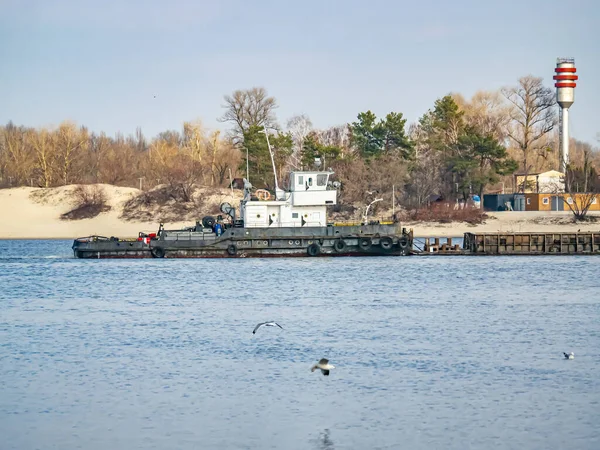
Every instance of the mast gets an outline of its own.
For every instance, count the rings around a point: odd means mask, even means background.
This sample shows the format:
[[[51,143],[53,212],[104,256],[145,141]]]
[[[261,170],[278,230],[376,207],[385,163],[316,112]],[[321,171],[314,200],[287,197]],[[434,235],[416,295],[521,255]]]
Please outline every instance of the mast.
[[[260,132],[265,134],[269,151],[272,163],[273,170],[275,182],[275,199],[278,200],[281,198],[280,193],[282,192],[278,184],[278,179],[276,171],[276,167],[274,161],[274,155],[269,141],[268,134],[266,127],[267,126],[263,126],[263,131]]]

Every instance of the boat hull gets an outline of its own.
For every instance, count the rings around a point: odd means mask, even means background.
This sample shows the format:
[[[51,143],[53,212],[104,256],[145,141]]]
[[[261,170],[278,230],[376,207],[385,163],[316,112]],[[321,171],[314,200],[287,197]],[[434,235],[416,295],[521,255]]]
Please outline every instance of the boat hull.
[[[231,228],[226,230],[224,234],[218,237],[212,233],[202,233],[190,231],[164,231],[158,238],[147,241],[111,238],[91,237],[76,239],[73,244],[74,257],[83,259],[198,258],[243,258],[349,256],[398,256],[410,254],[412,247],[412,234],[395,224],[385,225],[371,225],[314,227],[308,228],[276,228],[268,229],[246,228]]]

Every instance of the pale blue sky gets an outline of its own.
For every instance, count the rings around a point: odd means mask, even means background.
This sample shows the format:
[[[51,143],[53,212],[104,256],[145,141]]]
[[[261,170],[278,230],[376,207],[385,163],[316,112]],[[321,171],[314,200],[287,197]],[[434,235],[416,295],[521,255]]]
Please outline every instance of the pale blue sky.
[[[521,75],[541,76],[550,87],[557,56],[574,56],[580,78],[571,112],[571,135],[594,144],[600,128],[600,2],[593,0],[418,1],[236,0],[176,0],[172,1],[0,0],[0,123],[11,121],[29,126],[52,126],[67,118],[96,131],[133,133],[139,125],[148,137],[167,129],[181,129],[183,121],[201,119],[209,128],[226,127],[215,120],[222,115],[223,95],[237,89],[263,85],[279,102],[277,115],[281,124],[294,114],[307,113],[317,128],[352,122],[359,112],[370,109],[378,115],[399,110],[412,123],[440,97],[454,90],[468,97],[480,89],[495,89],[515,83]]]

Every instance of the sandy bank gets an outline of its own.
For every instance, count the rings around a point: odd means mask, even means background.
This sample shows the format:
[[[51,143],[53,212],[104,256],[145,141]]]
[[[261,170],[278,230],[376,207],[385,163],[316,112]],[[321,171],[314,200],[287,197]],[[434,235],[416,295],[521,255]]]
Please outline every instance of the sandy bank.
[[[94,235],[126,237],[136,237],[140,231],[155,232],[158,228],[159,222],[129,222],[119,218],[124,203],[139,193],[139,189],[101,185],[106,193],[112,209],[92,219],[69,221],[60,220],[60,215],[73,208],[69,195],[74,186],[68,186],[50,189],[24,187],[0,190],[0,239],[72,239],[83,236]],[[600,222],[579,224],[572,223],[572,213],[566,212],[492,212],[485,224],[474,226],[464,223],[440,224],[417,222],[404,225],[413,228],[416,237],[461,237],[464,232],[553,232],[600,231]],[[226,201],[237,206],[240,198],[226,195],[227,189],[213,202]],[[193,220],[165,223],[165,228],[177,228],[192,225]]]
[[[573,215],[570,211],[562,212],[516,212],[493,212],[487,213],[489,217],[486,222],[475,226],[467,223],[461,223],[443,224],[418,222],[405,224],[413,229],[416,237],[462,237],[465,232],[566,232],[577,232],[600,231],[600,216],[594,215],[599,218],[599,222],[573,223]]]
[[[24,187],[0,190],[0,239],[72,239],[85,236],[93,235],[127,237],[137,237],[140,231],[149,232],[156,232],[160,222],[136,222],[126,221],[119,218],[124,203],[141,192],[137,189],[107,185],[100,185],[106,193],[111,210],[91,219],[69,221],[61,220],[60,216],[73,208],[69,194],[75,186],[69,186],[47,189]],[[193,225],[193,221],[165,223],[165,228],[177,228]],[[223,201],[236,202],[230,197],[225,197]]]

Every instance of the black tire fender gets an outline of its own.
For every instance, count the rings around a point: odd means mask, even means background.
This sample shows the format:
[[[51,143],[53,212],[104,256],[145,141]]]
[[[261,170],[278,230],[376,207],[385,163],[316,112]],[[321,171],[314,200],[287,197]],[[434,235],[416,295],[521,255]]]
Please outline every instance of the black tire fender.
[[[409,240],[407,236],[401,236],[398,241],[398,244],[401,250],[405,250],[408,248],[409,244]]]
[[[383,236],[385,237],[380,238],[380,246],[385,250],[391,250],[393,246],[393,240],[392,238],[388,236]]]
[[[318,256],[321,252],[321,248],[317,243],[313,243],[309,245],[307,249],[307,252],[309,256]]]
[[[338,252],[342,252],[345,250],[346,250],[347,245],[345,241],[342,239],[337,239],[334,243],[333,248]]]
[[[151,253],[154,258],[164,258],[165,254],[165,252],[163,248],[161,247],[154,247],[153,249],[152,247]]]
[[[371,238],[367,237],[363,237],[359,239],[359,247],[363,250],[367,250],[371,248],[372,242]]]
[[[231,256],[233,256],[237,254],[237,248],[235,244],[232,244],[227,247],[227,253]]]

